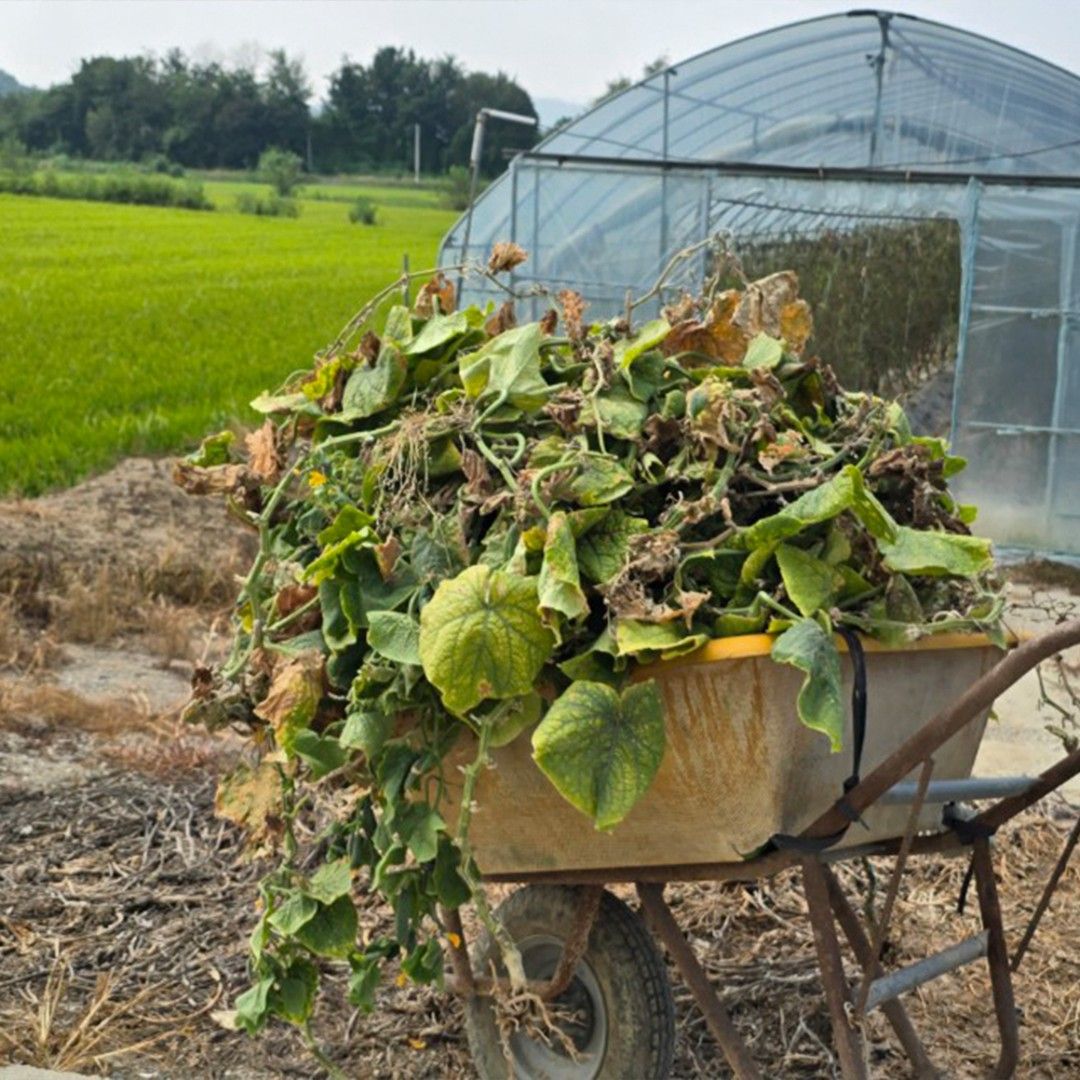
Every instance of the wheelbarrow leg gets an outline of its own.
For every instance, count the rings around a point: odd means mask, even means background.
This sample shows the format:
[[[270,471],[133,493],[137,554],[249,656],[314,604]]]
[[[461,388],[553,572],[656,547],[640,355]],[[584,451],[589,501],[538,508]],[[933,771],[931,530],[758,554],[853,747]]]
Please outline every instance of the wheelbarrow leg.
[[[862,1050],[862,1040],[848,1018],[849,998],[824,869],[818,860],[808,857],[801,860],[805,895],[814,936],[822,979],[831,1019],[833,1037],[839,1060],[842,1077],[846,1080],[867,1080],[867,1071]]]
[[[989,841],[986,836],[974,840],[972,857],[977,894],[983,925],[989,936],[987,958],[990,972],[994,1004],[1001,1041],[1001,1051],[996,1065],[990,1076],[992,1080],[1010,1080],[1015,1074],[1019,1058],[1019,1039],[1018,1024],[1009,963]]]
[[[638,883],[636,888],[653,930],[660,938],[684,979],[737,1080],[761,1080],[761,1075],[746,1045],[720,1002],[696,956],[679,927],[664,899],[662,885]]]
[[[830,900],[837,919],[864,973],[864,980],[879,977],[883,972],[880,962],[872,953],[872,945],[865,932],[854,909],[851,905],[831,869],[827,867],[823,867],[828,888]],[[903,1005],[898,998],[882,1003],[881,1009],[911,1061],[916,1080],[939,1080],[941,1074],[932,1063]]]

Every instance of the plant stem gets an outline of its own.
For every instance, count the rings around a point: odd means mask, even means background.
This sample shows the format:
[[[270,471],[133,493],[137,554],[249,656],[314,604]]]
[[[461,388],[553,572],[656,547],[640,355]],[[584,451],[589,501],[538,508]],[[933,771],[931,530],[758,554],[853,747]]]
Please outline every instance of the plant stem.
[[[472,898],[479,918],[499,946],[513,989],[518,992],[526,987],[526,979],[522,960],[519,950],[504,926],[490,911],[483,885],[475,871],[468,835],[476,786],[481,773],[488,765],[488,750],[491,733],[491,722],[481,721],[479,727],[478,750],[475,760],[464,768],[464,780],[456,833],[456,841],[462,856],[461,872],[472,893]]]

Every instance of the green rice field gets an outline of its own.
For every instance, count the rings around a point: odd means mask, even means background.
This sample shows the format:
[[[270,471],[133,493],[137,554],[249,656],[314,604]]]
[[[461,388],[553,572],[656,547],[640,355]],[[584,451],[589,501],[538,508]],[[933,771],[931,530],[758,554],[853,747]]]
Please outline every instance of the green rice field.
[[[231,421],[254,421],[246,402],[312,360],[370,294],[398,275],[406,252],[414,269],[432,265],[439,240],[456,215],[441,207],[436,190],[403,186],[323,185],[306,189],[300,218],[260,218],[235,212],[234,199],[242,190],[267,192],[265,185],[212,181],[204,186],[217,208],[214,213],[0,194],[0,494],[33,494],[74,481],[131,454],[176,451]],[[379,207],[376,226],[352,225],[347,218],[349,202],[361,194]]]

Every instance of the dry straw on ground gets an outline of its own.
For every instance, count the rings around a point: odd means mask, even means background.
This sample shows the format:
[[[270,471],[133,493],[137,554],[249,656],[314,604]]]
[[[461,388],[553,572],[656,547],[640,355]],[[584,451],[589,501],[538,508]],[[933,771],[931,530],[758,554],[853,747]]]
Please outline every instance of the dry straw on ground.
[[[255,918],[247,903],[260,868],[242,860],[234,832],[211,816],[213,780],[203,772],[175,772],[168,780],[115,769],[43,798],[38,793],[0,795],[0,902],[0,1059],[131,1076],[185,1077],[194,1075],[313,1076],[315,1068],[295,1033],[279,1026],[255,1043],[220,1026],[220,1014],[245,983],[245,937]],[[805,908],[793,874],[749,887],[675,886],[669,892],[676,915],[769,1077],[831,1077],[835,1069]],[[370,1017],[353,1014],[337,984],[315,1028],[330,1055],[349,1075],[379,1077],[468,1077],[471,1073],[455,1001],[415,987],[384,986],[380,1010]],[[1072,867],[1017,979],[1027,1077],[1066,1077],[1080,1071],[1080,958],[1075,954],[1080,867]],[[953,1078],[982,1075],[993,1058],[993,1020],[985,968],[977,964],[907,999],[932,1052]],[[905,963],[970,933],[975,915],[953,916],[964,860],[920,859],[904,882],[889,947],[889,963]],[[1050,807],[1028,814],[1000,838],[997,855],[1007,926],[1015,940],[1064,841],[1064,820]],[[679,1032],[675,1078],[727,1076],[726,1067],[686,991],[675,978]],[[878,1017],[868,1027],[874,1077],[906,1077],[906,1063]],[[364,934],[387,930],[390,913],[373,904],[362,912]],[[846,884],[865,892],[868,869],[856,864],[844,871]]]

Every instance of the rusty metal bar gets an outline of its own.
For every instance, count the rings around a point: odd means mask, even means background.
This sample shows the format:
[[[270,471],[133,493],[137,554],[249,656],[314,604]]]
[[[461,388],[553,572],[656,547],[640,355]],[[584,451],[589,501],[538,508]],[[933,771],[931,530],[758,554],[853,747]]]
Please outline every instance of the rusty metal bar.
[[[934,765],[934,758],[927,758],[921,769],[914,798],[912,802],[905,830],[890,880],[880,917],[873,926],[871,932],[871,950],[875,959],[880,959],[881,949],[889,927],[900,884],[917,828]],[[856,1016],[861,1017],[866,1012],[872,981],[864,976],[860,986],[855,1005]]]
[[[484,880],[491,883],[597,885],[621,883],[638,883],[669,884],[679,882],[749,882],[762,880],[798,864],[800,856],[791,852],[773,852],[760,857],[737,863],[711,863],[602,868],[559,871],[542,871],[484,875]],[[830,863],[864,857],[893,855],[899,850],[900,839],[892,839],[834,848],[818,854],[819,861]],[[912,854],[936,854],[955,855],[967,849],[950,831],[936,834],[915,837],[912,847]]]
[[[590,935],[598,913],[604,889],[598,886],[585,886],[580,889],[579,904],[564,942],[559,961],[541,997],[545,1000],[555,999],[568,987],[577,968],[587,949]]]
[[[1009,962],[995,880],[989,838],[983,837],[974,840],[972,860],[977,894],[983,925],[989,934],[987,957],[991,980],[994,1004],[1001,1042],[1001,1049],[997,1063],[990,1075],[992,1080],[1009,1080],[1014,1076],[1019,1057],[1019,1041],[1018,1022],[1009,966]]]
[[[834,1044],[838,1055],[842,1077],[846,1080],[867,1080],[867,1071],[862,1050],[862,1040],[849,1021],[848,1014],[849,995],[833,918],[825,872],[821,864],[811,856],[801,859],[804,889],[817,952],[820,972],[831,1019]]]
[[[737,1080],[761,1080],[761,1074],[753,1060],[748,1048],[721,1004],[705,972],[675,920],[663,897],[663,884],[643,882],[637,885],[638,894],[652,926],[676,964]]]
[[[528,981],[527,988],[543,1000],[549,1001],[557,997],[567,988],[587,948],[590,934],[598,912],[603,892],[602,886],[582,888],[580,904],[571,923],[557,966],[549,979]],[[457,938],[457,946],[452,939],[449,946],[452,975],[444,982],[448,989],[462,997],[489,996],[498,988],[509,991],[512,987],[508,978],[475,974],[472,969],[468,954],[459,912],[442,909],[442,919],[449,932]]]
[[[476,987],[459,909],[440,908],[442,921],[448,932],[448,950],[453,976],[452,982],[457,986],[456,992],[469,999],[476,994]]]
[[[1078,816],[1068,839],[1021,940],[1013,956],[1010,967],[1013,974],[1017,971],[1041,920],[1047,909],[1080,838],[1080,816]]]
[[[884,969],[874,952],[857,915],[843,891],[835,875],[829,868],[823,867],[831,905],[838,921],[864,973],[864,978],[877,977],[884,974]],[[940,1074],[933,1065],[902,1003],[898,999],[881,1004],[882,1011],[911,1061],[917,1080],[939,1080]]]
[[[975,682],[954,702],[935,716],[846,795],[846,801],[857,813],[865,810],[983,711],[1005,690],[1045,659],[1069,647],[1080,643],[1080,620],[1074,620],[1022,644],[1007,654],[988,672]],[[806,837],[825,837],[833,835],[846,826],[850,819],[835,804],[801,834]],[[1076,769],[1080,772],[1080,754]],[[1030,792],[1021,798],[1030,798]]]
[[[1080,748],[1067,755],[1042,773],[1035,779],[1032,785],[1024,794],[1001,800],[978,815],[973,821],[979,825],[995,830],[1063,784],[1080,773]]]

